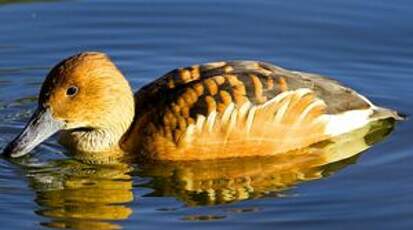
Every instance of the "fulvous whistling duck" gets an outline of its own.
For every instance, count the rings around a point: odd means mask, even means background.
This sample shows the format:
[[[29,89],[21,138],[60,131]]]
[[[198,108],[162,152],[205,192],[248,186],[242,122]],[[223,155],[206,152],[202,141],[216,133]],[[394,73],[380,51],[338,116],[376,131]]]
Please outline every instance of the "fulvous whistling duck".
[[[402,119],[396,111],[376,106],[363,96],[333,80],[314,74],[287,70],[267,63],[255,61],[234,61],[209,63],[173,70],[157,80],[143,87],[134,96],[129,84],[117,67],[105,54],[96,52],[86,52],[68,58],[56,65],[47,76],[41,88],[38,107],[22,132],[5,148],[4,153],[12,157],[19,157],[24,155],[55,133],[60,131],[60,143],[81,158],[105,157],[120,158],[130,155],[159,160],[199,160],[253,156],[266,156],[301,148],[362,127],[373,121],[389,118]]]

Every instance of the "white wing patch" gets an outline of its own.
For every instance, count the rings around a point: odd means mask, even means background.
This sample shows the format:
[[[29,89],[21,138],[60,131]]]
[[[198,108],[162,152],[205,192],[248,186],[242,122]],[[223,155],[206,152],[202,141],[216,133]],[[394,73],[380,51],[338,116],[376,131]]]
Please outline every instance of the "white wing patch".
[[[322,115],[324,116],[320,119],[324,119],[327,123],[326,130],[326,134],[330,136],[337,136],[351,131],[362,127],[366,125],[371,121],[370,117],[374,111],[373,109],[366,109],[364,110],[354,110],[345,112],[340,114],[332,115]]]

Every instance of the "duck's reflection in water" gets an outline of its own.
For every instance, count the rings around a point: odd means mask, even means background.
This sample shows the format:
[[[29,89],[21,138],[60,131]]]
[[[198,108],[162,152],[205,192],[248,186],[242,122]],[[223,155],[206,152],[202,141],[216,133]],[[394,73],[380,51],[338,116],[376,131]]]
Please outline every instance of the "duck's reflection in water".
[[[147,185],[155,190],[148,196],[171,196],[176,197],[188,205],[210,205],[228,203],[241,200],[257,198],[267,195],[283,195],[283,191],[300,182],[323,178],[356,161],[359,153],[365,150],[385,137],[392,131],[394,124],[393,120],[388,120],[373,123],[363,128],[347,134],[303,149],[269,157],[219,160],[220,161],[176,162],[158,162],[153,165],[144,165],[142,176],[148,176],[154,179]]]
[[[269,195],[276,195],[299,182],[322,178],[343,167],[355,161],[358,154],[389,134],[393,128],[394,122],[390,120],[373,123],[359,130],[304,149],[269,157],[219,160],[213,161],[179,162],[152,162],[140,163],[138,170],[127,165],[97,166],[86,165],[73,160],[57,161],[50,162],[44,167],[28,167],[27,172],[30,185],[36,193],[36,203],[40,206],[35,213],[51,219],[42,225],[50,227],[100,229],[119,228],[115,221],[127,219],[133,212],[130,204],[134,199],[132,190],[143,186],[154,190],[145,196],[169,196],[176,197],[188,206],[222,204]],[[133,188],[132,175],[152,178],[149,183]]]
[[[119,226],[109,221],[114,221],[127,219],[132,213],[132,209],[127,205],[134,200],[132,189],[132,178],[130,174],[131,168],[124,165],[98,167],[81,164],[75,161],[55,161],[53,167],[38,169],[29,171],[28,175],[30,186],[36,191],[36,203],[40,206],[36,213],[42,216],[50,217],[51,221],[43,224],[47,226],[65,228],[109,229],[118,228]]]

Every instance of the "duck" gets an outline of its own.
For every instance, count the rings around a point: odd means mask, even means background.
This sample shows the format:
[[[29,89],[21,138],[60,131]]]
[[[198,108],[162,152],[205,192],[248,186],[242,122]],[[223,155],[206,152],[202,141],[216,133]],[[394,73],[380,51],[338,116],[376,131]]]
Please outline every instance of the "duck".
[[[122,73],[107,54],[99,52],[82,52],[65,59],[52,68],[46,77],[40,89],[37,108],[20,134],[4,148],[3,154],[12,158],[21,157],[29,153],[37,146],[56,133],[60,133],[59,142],[79,159],[91,159],[100,158],[117,159],[136,158],[172,161],[205,160],[261,156],[269,156],[305,147],[360,128],[374,121],[385,119],[403,120],[405,118],[394,110],[375,105],[364,96],[335,80],[315,74],[289,70],[261,61],[220,61],[180,68],[170,71],[158,79],[144,86],[134,94],[130,85]]]

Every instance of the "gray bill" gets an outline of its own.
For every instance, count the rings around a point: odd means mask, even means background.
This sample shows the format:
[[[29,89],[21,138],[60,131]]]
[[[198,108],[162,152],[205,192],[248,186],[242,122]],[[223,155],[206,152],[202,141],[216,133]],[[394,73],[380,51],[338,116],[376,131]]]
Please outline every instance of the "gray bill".
[[[26,126],[22,132],[11,142],[7,145],[3,152],[7,156],[15,158],[23,156],[27,154],[42,142],[54,134],[58,131],[63,128],[65,122],[54,119],[51,114],[50,109],[46,108],[39,107],[35,112],[28,122]]]

